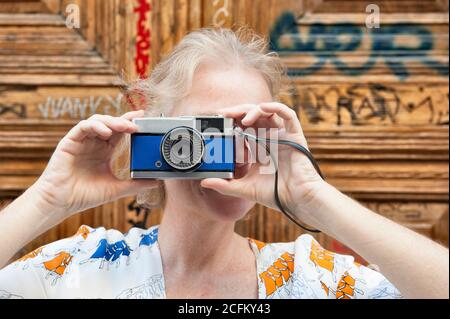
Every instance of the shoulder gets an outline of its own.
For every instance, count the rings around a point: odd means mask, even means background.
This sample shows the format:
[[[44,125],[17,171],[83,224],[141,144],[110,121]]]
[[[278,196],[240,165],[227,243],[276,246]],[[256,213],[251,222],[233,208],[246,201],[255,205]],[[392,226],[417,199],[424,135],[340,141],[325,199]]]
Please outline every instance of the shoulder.
[[[139,286],[148,278],[161,273],[159,249],[156,245],[157,241],[158,227],[156,226],[146,229],[133,228],[124,234],[118,230],[112,229],[108,230],[103,227],[95,228],[83,225],[78,230],[73,236],[59,240],[41,247],[25,255],[2,270],[4,277],[24,278],[23,286],[27,286],[25,281],[33,280],[47,296],[80,297],[113,297],[118,293],[129,286]],[[107,291],[101,289],[105,285],[111,288]],[[126,275],[132,273],[131,277]]]
[[[157,240],[158,229],[156,226],[146,230],[137,228],[133,228],[125,234],[117,230],[113,229],[106,230],[104,227],[94,228],[83,224],[73,236],[56,241],[38,248],[19,259],[15,262],[22,262],[31,260],[40,257],[53,257],[63,256],[68,259],[83,255],[91,256],[91,258],[111,258],[110,253],[115,253],[115,258],[128,255],[140,246],[152,246]]]
[[[322,259],[326,259],[326,256],[330,256],[330,259],[337,255],[324,249],[320,245],[315,238],[307,234],[305,234],[298,237],[295,241],[291,242],[265,243],[254,239],[250,239],[253,251],[254,251],[259,262],[265,263],[269,262],[273,262],[283,256],[296,263],[303,263],[308,260],[314,262],[322,261]],[[349,256],[345,256],[349,262],[353,262],[353,257]]]
[[[353,256],[334,253],[325,249],[310,235],[305,234],[298,237],[294,242],[265,244],[251,239],[252,247],[256,255],[258,268],[258,275],[260,282],[260,297],[265,298],[334,298],[339,299],[362,298],[385,298],[400,297],[400,293],[379,273],[355,262]]]
[[[250,239],[251,246],[256,258],[257,272],[259,283],[259,298],[294,298],[292,294],[292,289],[293,285],[296,280],[296,273],[298,273],[298,265],[301,264],[300,259],[307,255],[307,250],[308,242],[311,242],[312,237],[307,235],[303,235],[293,242],[267,243],[252,239]]]

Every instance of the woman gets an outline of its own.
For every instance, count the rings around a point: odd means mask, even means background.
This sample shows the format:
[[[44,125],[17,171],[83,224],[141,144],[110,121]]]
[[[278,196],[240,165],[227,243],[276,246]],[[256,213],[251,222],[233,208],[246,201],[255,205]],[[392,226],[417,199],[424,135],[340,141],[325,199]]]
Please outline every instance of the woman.
[[[164,211],[161,225],[144,230],[134,228],[124,235],[116,230],[94,229],[84,226],[72,237],[48,244],[0,270],[0,295],[7,298],[21,297],[30,298],[296,298],[355,298],[448,297],[448,250],[432,241],[370,211],[346,196],[320,178],[305,156],[289,149],[280,149],[280,201],[302,221],[334,237],[380,268],[384,275],[353,262],[353,257],[340,255],[323,250],[311,236],[305,234],[292,243],[267,244],[244,238],[234,233],[235,222],[244,217],[256,202],[277,210],[273,194],[273,177],[259,174],[259,164],[237,166],[236,179],[168,180],[161,184],[155,181],[120,180],[113,175],[110,165],[114,150],[123,136],[138,131],[131,119],[144,116],[144,111],[135,111],[116,118],[97,114],[79,123],[61,140],[42,175],[29,189],[0,213],[0,262],[3,266],[15,252],[38,235],[76,213],[129,195],[148,193],[149,189],[160,192]],[[244,39],[227,30],[200,30],[187,35],[169,56],[157,66],[149,79],[139,82],[135,88],[147,101],[147,114],[164,113],[171,116],[206,114],[220,114],[234,118],[241,127],[279,128],[282,137],[307,146],[297,115],[287,106],[275,102],[279,89],[281,71],[279,59],[271,54],[264,54],[264,41],[255,37]]]

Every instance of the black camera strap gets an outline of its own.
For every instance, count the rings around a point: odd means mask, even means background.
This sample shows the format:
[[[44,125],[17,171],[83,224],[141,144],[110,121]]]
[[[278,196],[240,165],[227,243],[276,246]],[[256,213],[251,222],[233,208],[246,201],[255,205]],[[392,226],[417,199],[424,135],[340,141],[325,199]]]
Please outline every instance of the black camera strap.
[[[305,230],[309,232],[316,233],[320,233],[320,230],[314,229],[304,225],[298,221],[294,214],[290,212],[287,208],[285,208],[280,199],[278,186],[279,182],[279,167],[277,162],[273,155],[270,152],[270,148],[268,147],[268,143],[273,143],[281,145],[285,145],[295,149],[305,155],[312,164],[315,169],[320,177],[324,179],[323,175],[318,164],[311,153],[306,148],[299,144],[291,141],[285,140],[276,140],[265,138],[258,137],[250,134],[245,133],[241,131],[235,131],[240,135],[247,139],[255,141],[261,145],[264,146],[267,152],[270,156],[275,167],[275,172],[274,193],[275,201],[278,207],[282,213],[298,226]]]

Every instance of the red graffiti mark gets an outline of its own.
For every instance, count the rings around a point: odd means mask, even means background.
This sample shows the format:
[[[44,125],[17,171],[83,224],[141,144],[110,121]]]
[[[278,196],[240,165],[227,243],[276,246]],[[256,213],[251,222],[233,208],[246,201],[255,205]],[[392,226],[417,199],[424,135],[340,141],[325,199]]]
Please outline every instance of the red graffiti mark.
[[[148,14],[152,9],[150,2],[147,0],[138,0],[138,6],[134,8],[134,12],[139,14],[137,25],[136,53],[135,60],[135,65],[136,71],[140,78],[147,78],[147,73],[148,67],[150,63],[151,32],[150,28],[145,25],[147,21]]]
[[[124,95],[127,103],[133,111],[134,110],[138,110],[145,109],[146,105],[146,99],[144,94],[141,90],[137,89],[132,89],[127,91]]]

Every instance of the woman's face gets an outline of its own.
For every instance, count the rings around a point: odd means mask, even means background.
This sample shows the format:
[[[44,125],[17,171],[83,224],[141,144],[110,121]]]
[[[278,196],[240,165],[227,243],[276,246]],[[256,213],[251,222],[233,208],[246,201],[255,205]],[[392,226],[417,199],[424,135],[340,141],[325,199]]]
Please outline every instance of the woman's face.
[[[258,71],[238,66],[204,64],[197,69],[193,79],[193,84],[190,94],[180,104],[175,106],[172,116],[193,115],[218,115],[221,108],[242,104],[257,104],[271,101],[272,97],[269,89],[262,75]],[[225,221],[236,221],[244,217],[249,210],[253,207],[255,203],[244,199],[226,196],[212,190],[205,189],[200,186],[200,180],[165,180],[167,205],[171,207],[179,207],[178,211],[187,210],[214,220]],[[244,176],[250,165],[237,164],[235,174],[237,176]]]

